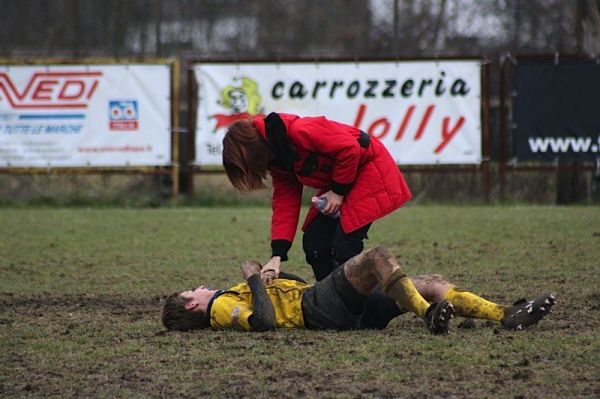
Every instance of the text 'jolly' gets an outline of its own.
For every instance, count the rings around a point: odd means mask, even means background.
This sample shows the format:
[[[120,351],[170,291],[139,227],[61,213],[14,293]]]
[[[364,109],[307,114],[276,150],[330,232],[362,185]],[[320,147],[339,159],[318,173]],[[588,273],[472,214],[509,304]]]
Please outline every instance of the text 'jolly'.
[[[414,105],[410,105],[405,109],[398,126],[394,129],[389,119],[384,117],[364,119],[367,112],[367,105],[360,103],[354,122],[354,127],[363,130],[371,136],[382,140],[392,133],[393,135],[392,141],[399,141],[406,137],[412,137],[413,141],[417,141],[421,139],[431,123],[432,116],[436,110],[436,106],[432,104],[423,109],[419,109]],[[433,152],[436,154],[440,154],[458,133],[465,123],[465,118],[461,115],[454,122],[450,116],[444,116],[440,128],[440,140]],[[416,130],[409,132],[408,126],[413,120],[418,122]]]

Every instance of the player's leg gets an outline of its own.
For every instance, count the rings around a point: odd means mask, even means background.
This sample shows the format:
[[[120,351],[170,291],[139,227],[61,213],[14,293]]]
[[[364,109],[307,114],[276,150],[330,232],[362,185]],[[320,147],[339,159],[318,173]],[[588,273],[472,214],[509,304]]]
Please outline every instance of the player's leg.
[[[349,234],[344,233],[338,220],[319,214],[308,227],[303,237],[303,247],[307,262],[311,265],[316,280],[320,281],[329,275],[332,271],[352,257],[361,253],[364,248],[363,241],[367,236],[371,223]],[[350,306],[353,310],[365,308],[360,325],[362,329],[381,329],[386,327],[390,320],[402,313],[396,304],[395,301],[378,289],[362,301],[358,300],[356,305],[350,300]],[[345,296],[352,299],[354,296],[350,294]],[[343,283],[339,283],[339,288],[343,289]]]
[[[364,313],[361,322],[361,328],[368,329],[382,329],[386,327],[392,319],[401,314],[400,310],[393,299],[383,293],[383,292],[378,286],[366,299]],[[367,234],[372,224],[370,223],[350,233],[344,233],[341,227],[340,223],[338,223],[332,239],[333,254],[338,265],[342,265],[350,259],[363,251],[364,247],[364,240],[368,238]]]
[[[394,300],[383,292],[381,288],[378,285],[375,290],[367,296],[364,313],[361,319],[361,329],[385,329],[391,320],[408,311],[407,310],[401,309]]]
[[[500,321],[504,315],[505,307],[486,300],[470,292],[458,288],[441,275],[435,274],[426,275],[411,277],[414,285],[424,298],[432,302],[438,302],[443,300],[447,300],[451,301],[458,316],[484,319]]]
[[[369,250],[354,257],[344,264],[344,271],[349,281],[355,289],[365,295],[370,294],[379,283],[384,292],[395,299],[402,307],[408,309],[419,316],[423,318],[430,304],[420,295],[412,282],[401,268],[397,261],[385,247],[378,247]]]
[[[417,290],[413,283],[400,267],[399,263],[385,247],[377,247],[354,257],[344,264],[344,273],[351,285],[359,292],[364,295],[370,294],[378,283],[387,295],[394,299],[399,306],[408,310],[425,319],[431,331],[435,333],[443,333],[447,332],[448,323],[453,314],[452,305],[449,301],[443,301],[438,304],[430,305]]]
[[[456,315],[464,317],[471,317],[497,321],[501,321],[507,308],[488,301],[472,293],[459,289],[444,277],[438,274],[430,274],[411,277],[410,278],[418,292],[427,301],[431,303],[438,303],[449,299],[454,306]],[[369,297],[363,318],[363,328],[384,328],[395,317],[409,310],[399,308],[391,298],[376,291],[369,296]]]
[[[536,323],[548,314],[555,301],[553,294],[545,294],[532,301],[521,300],[509,307],[500,305],[485,299],[471,292],[457,287],[441,275],[434,274],[414,277],[411,278],[416,288],[428,301],[437,302],[444,300],[452,301],[457,316],[490,320],[500,322],[506,329],[521,329]]]
[[[304,291],[302,297],[302,306],[305,326],[310,329],[330,329],[339,330],[358,329],[362,328],[361,324],[361,320],[365,310],[365,304],[367,296],[357,291],[348,281],[345,275],[342,267],[338,267],[329,275]]]

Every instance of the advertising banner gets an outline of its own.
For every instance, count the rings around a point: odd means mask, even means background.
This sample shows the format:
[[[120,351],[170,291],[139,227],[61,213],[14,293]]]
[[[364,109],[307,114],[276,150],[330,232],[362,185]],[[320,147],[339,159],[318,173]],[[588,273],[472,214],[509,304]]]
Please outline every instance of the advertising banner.
[[[132,65],[35,65],[31,66],[9,65],[0,66],[0,168],[13,167],[101,167],[158,166],[170,164],[171,133],[170,65]]]
[[[553,161],[557,159],[576,160],[592,160],[600,156],[600,120],[593,110],[600,109],[600,66],[594,62],[560,63],[558,64],[520,63],[514,67],[513,85],[516,95],[513,100],[514,152],[517,158],[521,160]]]
[[[480,115],[481,75],[480,64],[476,61],[415,61],[404,62],[242,63],[207,63],[194,65],[195,76],[199,86],[196,132],[196,163],[202,165],[218,165],[222,163],[221,144],[227,125],[238,119],[275,112],[293,113],[302,116],[324,116],[329,119],[352,125],[382,140],[398,164],[477,164],[481,162],[481,120]]]

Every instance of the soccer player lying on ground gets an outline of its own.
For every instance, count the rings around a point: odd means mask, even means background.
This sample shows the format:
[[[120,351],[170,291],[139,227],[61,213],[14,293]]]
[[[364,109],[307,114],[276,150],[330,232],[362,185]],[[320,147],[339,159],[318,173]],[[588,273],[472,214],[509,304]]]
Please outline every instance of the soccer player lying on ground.
[[[277,327],[294,328],[348,330],[361,328],[360,320],[365,310],[366,298],[379,284],[387,295],[393,298],[401,309],[412,312],[424,320],[430,332],[437,334],[447,334],[450,319],[455,315],[498,321],[507,329],[518,330],[536,323],[548,314],[555,303],[553,294],[543,295],[532,301],[520,300],[509,308],[488,301],[472,293],[459,289],[440,275],[432,275],[409,278],[400,267],[397,261],[385,247],[377,247],[353,257],[327,277],[311,286],[292,275],[283,272],[269,286],[265,286],[261,278],[261,264],[252,260],[242,263],[242,271],[245,281],[225,291],[212,289],[202,286],[172,295],[167,298],[162,315],[162,321],[167,329],[184,331],[211,327],[217,329],[239,329],[249,331],[267,331]],[[385,320],[381,325],[386,325],[389,320]]]

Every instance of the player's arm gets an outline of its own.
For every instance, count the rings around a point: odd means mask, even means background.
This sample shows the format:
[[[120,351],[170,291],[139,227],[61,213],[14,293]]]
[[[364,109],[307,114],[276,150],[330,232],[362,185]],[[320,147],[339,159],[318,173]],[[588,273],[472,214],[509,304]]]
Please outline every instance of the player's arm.
[[[260,263],[253,261],[247,261],[242,264],[242,271],[245,278],[252,293],[252,314],[248,320],[252,331],[262,332],[263,331],[273,330],[276,328],[274,308],[266,290],[265,284],[261,279],[261,273]]]
[[[252,331],[262,332],[263,331],[273,330],[276,328],[274,308],[266,290],[264,283],[261,279],[259,274],[253,274],[247,281],[252,293],[252,314],[248,320]]]

